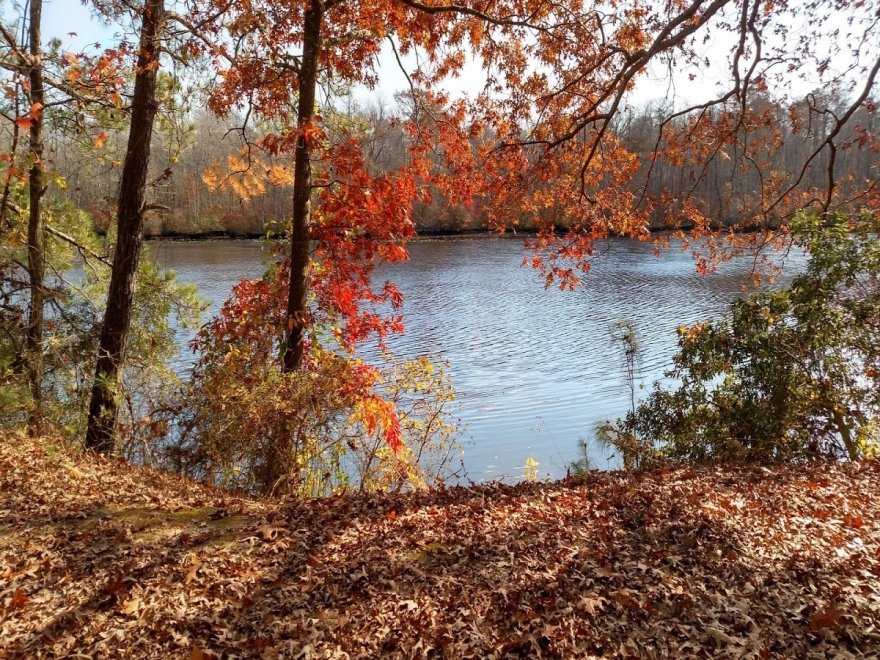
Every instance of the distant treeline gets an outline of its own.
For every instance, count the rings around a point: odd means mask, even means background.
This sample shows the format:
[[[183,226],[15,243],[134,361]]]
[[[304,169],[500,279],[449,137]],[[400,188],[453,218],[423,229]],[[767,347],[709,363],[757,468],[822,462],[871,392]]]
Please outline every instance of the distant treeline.
[[[163,104],[162,118],[153,137],[150,184],[153,211],[147,217],[145,235],[191,237],[221,235],[239,237],[263,235],[272,225],[281,230],[292,209],[291,163],[289,157],[270,157],[257,147],[261,136],[252,126],[242,130],[239,118],[220,119],[206,110],[192,111],[181,95]],[[800,177],[803,187],[822,189],[828,178],[829,152],[825,149],[809,161],[835,124],[828,112],[815,112],[816,107],[844,108],[849,99],[818,91],[786,107],[760,97],[751,110],[767,119],[766,136],[754,144],[737,145],[757,166],[742,170],[743,155],[719,151],[695,162],[648,159],[666,129],[679,129],[683,126],[661,124],[671,108],[660,104],[621,112],[613,127],[618,138],[640,161],[640,171],[633,179],[633,194],[677,200],[690,196],[716,224],[726,225],[740,221],[740,210],[753,205],[769,163],[772,174],[790,182]],[[124,120],[115,125],[110,115],[97,150],[93,138],[70,131],[63,114],[51,114],[45,143],[51,165],[66,185],[52,191],[90,213],[99,231],[107,229],[113,214],[126,135]],[[407,138],[399,122],[412,104],[405,95],[398,95],[395,104],[354,105],[332,112],[328,125],[357,131],[363,136],[370,165],[377,171],[394,170],[406,161]],[[849,148],[861,139],[851,126],[876,132],[875,118],[864,109],[844,129],[834,161],[835,179],[842,188],[876,176],[878,155],[866,149]],[[481,213],[479,201],[468,208],[449,205],[439,200],[415,207],[413,220],[421,233],[452,233],[488,230],[491,221]],[[563,228],[567,220],[549,213],[546,219]],[[651,229],[663,228],[660,210]],[[525,231],[535,228],[525,222],[520,228]]]

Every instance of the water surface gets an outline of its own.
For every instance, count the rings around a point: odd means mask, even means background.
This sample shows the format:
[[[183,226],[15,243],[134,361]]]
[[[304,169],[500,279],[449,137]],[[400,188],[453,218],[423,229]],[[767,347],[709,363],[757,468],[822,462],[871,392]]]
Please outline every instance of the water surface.
[[[610,338],[613,323],[623,320],[635,323],[643,350],[638,382],[645,384],[640,396],[669,368],[676,345],[676,327],[719,316],[742,290],[749,266],[746,262],[727,264],[717,273],[703,278],[695,273],[691,255],[672,248],[655,258],[652,245],[623,239],[605,244],[584,284],[573,293],[544,288],[538,273],[521,264],[525,252],[519,239],[483,237],[417,241],[410,246],[410,262],[381,267],[377,280],[392,279],[404,293],[405,335],[389,340],[391,351],[403,358],[426,354],[446,358],[458,396],[457,414],[463,424],[464,464],[472,481],[521,477],[525,461],[530,456],[539,462],[539,475],[564,476],[567,464],[577,456],[578,438],[592,439],[597,423],[625,414],[629,404],[621,348]],[[261,276],[263,247],[257,241],[151,242],[152,252],[162,265],[176,270],[181,281],[196,283],[214,313],[240,278]],[[616,458],[592,446],[591,457],[596,468],[616,465]],[[181,346],[192,336],[180,333]]]

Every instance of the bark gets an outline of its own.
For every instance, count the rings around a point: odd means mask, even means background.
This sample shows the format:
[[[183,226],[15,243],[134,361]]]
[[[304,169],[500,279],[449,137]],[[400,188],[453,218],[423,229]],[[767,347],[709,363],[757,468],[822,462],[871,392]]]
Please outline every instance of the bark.
[[[303,355],[303,342],[309,316],[308,299],[309,228],[311,217],[311,156],[307,130],[314,120],[317,80],[318,58],[321,45],[321,27],[323,16],[323,8],[320,0],[312,0],[304,15],[304,35],[302,59],[299,72],[298,127],[299,135],[295,156],[292,227],[291,236],[290,271],[287,311],[287,333],[283,363],[284,371],[289,372],[297,370],[301,367]]]
[[[44,101],[41,50],[41,20],[42,0],[31,0],[29,20],[29,49],[31,58],[29,74],[31,108],[39,107],[39,111],[32,112],[29,133],[29,148],[32,161],[29,173],[28,270],[30,289],[29,313],[25,345],[26,366],[32,402],[28,423],[29,432],[33,435],[41,433],[43,412],[42,373],[43,327],[44,323],[45,291],[44,282],[45,276],[44,233],[41,202],[44,191],[43,175],[42,108]]]
[[[160,38],[164,21],[164,0],[147,0],[143,10],[140,44],[132,105],[130,130],[118,197],[117,238],[92,390],[85,446],[105,453],[114,449],[118,404],[116,392],[125,357],[125,349],[130,328],[135,276],[138,265],[142,240],[146,184],[154,119],[157,111],[156,82],[161,45]]]

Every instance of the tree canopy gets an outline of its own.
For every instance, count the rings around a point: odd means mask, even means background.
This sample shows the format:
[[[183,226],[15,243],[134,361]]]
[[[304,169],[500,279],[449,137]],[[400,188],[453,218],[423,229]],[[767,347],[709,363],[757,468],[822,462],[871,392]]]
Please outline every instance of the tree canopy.
[[[249,378],[260,377],[270,392],[300,392],[306,383],[334,382],[345,396],[326,405],[326,419],[343,417],[384,441],[395,456],[401,447],[401,413],[383,393],[382,368],[362,363],[354,351],[362,342],[402,331],[401,293],[392,283],[372,281],[376,264],[407,259],[406,242],[416,235],[415,212],[437,206],[481,217],[498,230],[532,227],[529,259],[550,286],[575,287],[590,267],[598,240],[615,235],[649,240],[652,229],[669,228],[698,248],[697,269],[709,272],[719,260],[784,241],[794,213],[807,208],[828,219],[839,209],[859,219],[878,207],[877,77],[880,61],[876,2],[741,0],[596,1],[496,0],[268,1],[191,0],[179,4],[96,0],[90,6],[109,21],[126,23],[139,34],[137,47],[127,40],[95,56],[66,52],[54,42],[42,56],[38,32],[25,41],[17,36],[20,26],[38,27],[40,13],[3,26],[2,66],[9,72],[5,116],[10,139],[1,218],[11,221],[30,183],[27,230],[4,234],[12,252],[27,247],[23,277],[31,293],[28,304],[15,297],[21,283],[18,256],[8,259],[5,322],[14,334],[25,328],[31,411],[40,411],[42,356],[48,351],[42,309],[61,298],[44,293],[41,196],[62,197],[52,186],[36,185],[47,162],[39,140],[47,117],[54,135],[83,135],[97,153],[113,148],[122,170],[118,185],[110,186],[115,241],[103,312],[90,314],[102,332],[93,342],[93,378],[88,437],[92,446],[113,451],[136,296],[141,237],[156,189],[175,178],[176,154],[188,144],[187,131],[166,118],[188,112],[181,79],[187,79],[237,139],[237,150],[200,165],[204,185],[248,199],[272,187],[288,198],[274,227],[285,245],[264,279],[242,283],[214,322],[198,336],[199,369],[185,400],[203,405],[209,382],[219,407],[240,405],[256,388],[240,389]],[[392,62],[407,83],[394,117],[364,121],[342,107],[353,89],[378,90]],[[287,418],[281,399],[275,413],[262,415],[276,440],[260,445],[272,465],[297,433],[267,417]],[[662,70],[669,83],[666,99],[636,113],[640,91]],[[174,135],[161,168],[150,157],[155,123]],[[156,415],[174,417],[179,407],[167,402],[128,423],[162,431]],[[104,256],[80,238],[52,229],[82,255]],[[466,94],[451,94],[448,82],[457,76],[474,76]],[[378,131],[395,140],[392,157],[376,148]],[[204,418],[192,410],[184,418],[205,430]],[[45,99],[32,77],[45,79]],[[30,130],[28,146],[18,136]]]

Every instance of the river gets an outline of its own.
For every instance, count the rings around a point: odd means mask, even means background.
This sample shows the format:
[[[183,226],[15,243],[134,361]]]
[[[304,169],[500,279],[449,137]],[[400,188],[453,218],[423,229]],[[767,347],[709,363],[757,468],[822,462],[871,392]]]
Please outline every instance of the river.
[[[611,339],[611,326],[620,319],[635,323],[643,352],[638,377],[642,397],[670,365],[676,345],[676,327],[719,316],[742,290],[749,265],[744,261],[725,264],[715,275],[697,276],[690,253],[671,248],[654,257],[652,244],[620,239],[604,244],[585,283],[574,292],[545,289],[537,272],[521,264],[525,253],[520,239],[480,237],[418,240],[411,245],[409,262],[381,267],[377,279],[394,281],[404,293],[405,335],[390,339],[389,346],[398,357],[441,356],[450,363],[450,371],[458,396],[456,415],[460,418],[465,467],[470,480],[520,479],[528,456],[537,461],[539,477],[564,477],[567,465],[577,457],[578,438],[592,439],[597,423],[625,414],[630,402],[624,377],[622,349]],[[222,240],[193,242],[151,241],[150,252],[161,265],[176,270],[181,281],[195,283],[214,313],[240,278],[261,276],[263,247],[259,242]],[[591,443],[591,461],[598,468],[617,466],[617,459]],[[192,335],[181,332],[178,337],[183,350]]]

